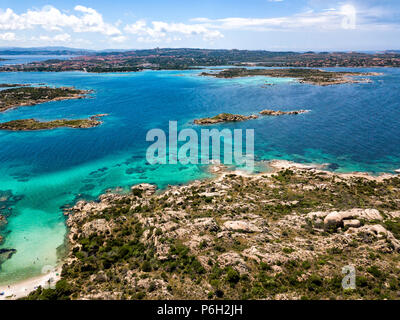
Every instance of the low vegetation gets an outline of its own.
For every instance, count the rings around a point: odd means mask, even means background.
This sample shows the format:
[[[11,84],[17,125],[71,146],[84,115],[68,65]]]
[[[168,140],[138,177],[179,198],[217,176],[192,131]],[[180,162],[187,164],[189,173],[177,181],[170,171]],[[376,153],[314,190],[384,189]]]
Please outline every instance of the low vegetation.
[[[27,299],[265,299],[398,299],[400,290],[399,221],[400,178],[393,176],[375,178],[368,176],[344,175],[295,167],[274,172],[250,176],[227,172],[222,174],[219,179],[199,181],[185,186],[175,186],[157,194],[153,185],[133,186],[131,194],[105,194],[96,202],[79,202],[68,213],[70,251],[62,272],[62,278],[55,289],[39,289],[29,295]],[[342,268],[349,265],[356,269],[356,288],[345,290],[342,286]],[[327,224],[336,213],[347,213],[343,219],[358,219],[360,226],[346,227],[349,220],[338,220],[337,225]]]

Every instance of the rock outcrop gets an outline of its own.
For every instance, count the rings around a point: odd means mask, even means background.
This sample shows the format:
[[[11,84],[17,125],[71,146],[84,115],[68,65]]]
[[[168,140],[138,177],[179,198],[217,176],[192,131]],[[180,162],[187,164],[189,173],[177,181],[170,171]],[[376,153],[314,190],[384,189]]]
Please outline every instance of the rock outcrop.
[[[350,227],[361,226],[361,223],[359,220],[374,221],[375,220],[382,221],[383,218],[377,209],[352,209],[344,211],[322,212],[310,212],[307,217],[316,219],[323,220],[325,228],[330,229],[335,229],[339,227],[347,226]],[[355,219],[360,219],[356,221]]]
[[[310,112],[309,110],[305,110],[289,111],[283,111],[277,110],[279,111],[271,110],[264,110],[260,112],[261,115],[270,116],[274,116],[291,115],[295,115],[302,114]]]

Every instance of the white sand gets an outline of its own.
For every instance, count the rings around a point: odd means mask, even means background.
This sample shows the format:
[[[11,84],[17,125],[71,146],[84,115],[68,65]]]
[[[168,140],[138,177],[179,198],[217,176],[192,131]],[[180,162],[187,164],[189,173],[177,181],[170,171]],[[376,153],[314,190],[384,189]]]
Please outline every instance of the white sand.
[[[18,283],[12,284],[8,286],[0,286],[0,294],[5,293],[2,295],[0,295],[0,300],[14,300],[19,298],[26,297],[30,292],[34,291],[37,287],[41,286],[44,288],[54,287],[55,283],[60,280],[61,268],[62,267],[58,267],[43,275],[23,281]]]

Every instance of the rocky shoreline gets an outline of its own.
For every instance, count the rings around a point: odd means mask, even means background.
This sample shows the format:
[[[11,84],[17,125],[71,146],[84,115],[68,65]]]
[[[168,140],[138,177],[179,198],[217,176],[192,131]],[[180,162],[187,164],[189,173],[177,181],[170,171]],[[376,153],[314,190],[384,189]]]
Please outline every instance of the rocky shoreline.
[[[287,161],[271,161],[272,172],[251,175],[238,171],[227,171],[223,165],[214,165],[211,169],[217,176],[213,179],[196,181],[184,186],[173,186],[158,194],[155,186],[146,184],[133,186],[130,194],[104,194],[95,202],[79,202],[66,212],[68,219],[70,251],[63,267],[59,289],[51,291],[39,289],[29,295],[28,299],[39,299],[46,294],[53,298],[92,299],[292,299],[360,299],[397,298],[400,290],[396,281],[399,275],[398,256],[400,249],[400,214],[398,210],[400,183],[399,176],[387,174],[375,177],[363,173],[341,174],[320,170],[321,166],[295,164]],[[346,265],[354,265],[357,269],[357,289],[344,292],[341,287],[342,269]]]

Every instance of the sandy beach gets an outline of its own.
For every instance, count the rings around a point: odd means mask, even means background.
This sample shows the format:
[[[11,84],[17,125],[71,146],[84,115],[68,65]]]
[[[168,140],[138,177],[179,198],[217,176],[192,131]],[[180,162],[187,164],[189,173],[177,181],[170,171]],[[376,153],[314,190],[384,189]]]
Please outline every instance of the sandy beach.
[[[25,297],[31,292],[35,290],[37,287],[41,286],[45,288],[53,287],[60,278],[61,270],[61,266],[51,270],[47,273],[34,278],[32,278],[7,286],[0,286],[0,300],[13,300]]]

